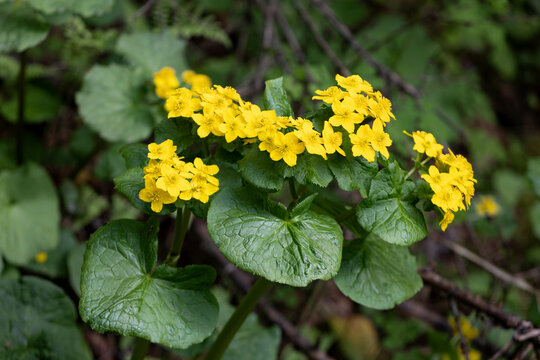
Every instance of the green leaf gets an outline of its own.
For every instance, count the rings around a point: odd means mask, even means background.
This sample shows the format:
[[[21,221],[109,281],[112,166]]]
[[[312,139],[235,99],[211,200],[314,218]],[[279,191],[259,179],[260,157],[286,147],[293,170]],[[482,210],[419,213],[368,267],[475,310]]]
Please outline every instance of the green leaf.
[[[540,157],[535,157],[537,158],[531,158],[528,160],[527,169],[527,175],[531,182],[533,186],[533,188],[536,194],[540,197]]]
[[[86,250],[86,243],[80,243],[73,247],[68,255],[67,262],[68,269],[69,273],[69,281],[72,288],[79,297],[81,296],[80,283],[83,262],[84,258],[84,254]]]
[[[143,201],[139,197],[139,192],[145,187],[143,167],[136,167],[127,170],[121,175],[114,179],[115,189],[125,195],[134,207],[148,214],[157,214],[151,210],[151,204]],[[170,214],[176,210],[175,204],[165,204],[159,214],[162,215]]]
[[[30,85],[26,86],[25,101],[24,121],[27,123],[38,123],[47,121],[57,116],[60,110],[61,102],[58,96],[54,92],[35,86]],[[10,99],[1,105],[1,113],[10,122],[15,123],[17,119],[18,105],[18,98],[15,96]]]
[[[42,42],[47,37],[50,27],[36,12],[24,3],[6,2],[8,3],[0,3],[0,52],[10,52],[12,51],[21,52]]]
[[[357,158],[349,156],[346,157],[336,154],[329,156],[328,165],[335,177],[340,188],[347,191],[359,190],[362,195],[366,198],[371,181],[379,169],[375,162],[369,162],[362,158]]]
[[[30,6],[48,15],[63,13],[73,13],[86,17],[103,14],[110,10],[114,4],[114,0],[86,0],[82,1],[64,0],[27,0]]]
[[[17,264],[25,264],[32,260],[37,253],[48,252],[57,246],[60,238],[59,229],[60,218],[58,198],[53,184],[45,170],[34,164],[29,164],[12,171],[7,170],[0,172],[0,254],[3,254],[8,261]]]
[[[148,159],[148,147],[146,144],[138,143],[135,143],[126,145],[120,148],[120,153],[125,160],[125,164],[128,169],[140,166],[146,166]]]
[[[129,142],[138,141],[146,138],[151,134],[153,127],[153,117],[148,105],[144,103],[143,98],[144,94],[142,85],[146,78],[129,68],[117,65],[103,66],[97,66],[93,67],[84,77],[82,89],[76,95],[76,101],[78,105],[80,114],[85,122],[105,139],[109,141],[124,141]]]
[[[262,189],[273,191],[277,191],[281,189],[283,185],[283,179],[279,170],[280,169],[279,164],[271,159],[268,153],[259,151],[258,147],[253,147],[249,153],[242,159],[238,163],[240,172],[243,178],[250,183]]]
[[[530,219],[530,221],[533,231],[534,234],[537,239],[540,239],[540,201],[538,201],[534,203],[534,204],[530,209],[529,215]]]
[[[58,278],[67,275],[67,257],[69,253],[76,244],[76,240],[72,232],[66,229],[62,229],[58,246],[47,253],[47,259],[45,262],[41,263],[36,262],[35,259],[24,265],[22,267],[38,274],[42,274],[51,278]]]
[[[156,126],[154,134],[154,141],[159,144],[168,139],[171,139],[179,152],[185,150],[193,143],[193,137],[192,132],[193,122],[191,119],[183,118],[170,118],[162,121]]]
[[[212,202],[208,215],[208,231],[224,255],[234,264],[242,269],[272,281],[295,286],[305,286],[315,279],[330,279],[337,273],[341,259],[341,249],[343,238],[341,228],[332,218],[309,211],[286,220],[286,212],[283,206],[245,188],[221,190]]]
[[[412,194],[415,188],[414,182],[404,179],[404,173],[395,162],[376,174],[371,183],[368,197],[357,206],[357,219],[362,227],[387,242],[398,245],[407,246],[422,239],[427,235],[427,231],[424,217],[421,211],[413,205],[417,200]]]
[[[290,212],[290,216],[293,217],[299,216],[303,214],[309,210],[313,202],[318,195],[318,193],[315,193],[308,196],[294,206]]]
[[[91,359],[92,357],[81,332],[76,326],[77,314],[73,303],[61,288],[48,281],[34,277],[26,276],[19,280],[13,279],[0,279],[0,296],[2,303],[0,310],[0,338],[2,342],[0,349],[0,358],[7,359],[56,359],[60,360],[83,359]]]
[[[117,144],[110,147],[104,152],[101,155],[94,169],[94,173],[97,178],[105,180],[111,180],[120,175],[126,170],[125,161],[120,151],[123,146],[119,144]]]
[[[162,68],[168,66],[174,68],[179,76],[180,73],[188,68],[184,56],[185,42],[176,37],[170,32],[165,31],[160,33],[140,32],[142,33],[125,34],[119,37],[116,47],[116,51],[122,55],[133,65],[141,68],[150,80],[153,73],[158,71]]]
[[[98,332],[112,331],[127,336],[137,336],[153,342],[175,348],[184,348],[202,341],[212,333],[217,322],[218,308],[216,299],[208,290],[215,278],[215,272],[213,268],[203,265],[195,265],[182,268],[173,268],[166,265],[159,266],[153,270],[157,260],[157,220],[146,225],[133,220],[115,220],[102,227],[92,235],[88,243],[82,269],[81,284],[81,297],[79,308],[82,319]]]
[[[333,180],[333,176],[328,166],[327,161],[320,156],[307,153],[304,153],[298,156],[297,164],[291,168],[283,162],[279,163],[285,177],[294,177],[300,184],[314,184],[322,187],[326,187]]]
[[[275,110],[277,116],[293,116],[294,114],[292,109],[290,105],[289,99],[283,86],[283,79],[284,78],[280,77],[275,79],[266,81],[265,83],[266,85],[263,97],[263,105],[265,110]]]
[[[343,249],[343,258],[340,270],[334,281],[341,291],[352,300],[365,306],[377,309],[389,309],[411,297],[422,288],[422,280],[417,272],[415,258],[409,253],[407,248],[389,244],[371,233],[365,240],[356,239]]]

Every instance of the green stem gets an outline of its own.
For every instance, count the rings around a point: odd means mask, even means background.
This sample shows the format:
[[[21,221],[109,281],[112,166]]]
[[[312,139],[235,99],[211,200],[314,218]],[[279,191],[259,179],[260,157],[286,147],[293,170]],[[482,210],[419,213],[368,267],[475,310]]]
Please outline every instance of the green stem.
[[[297,201],[298,197],[295,187],[294,183],[294,179],[289,177],[288,182],[292,200],[293,202],[296,201]]]
[[[131,360],[144,360],[148,350],[150,342],[148,340],[140,338],[135,338],[134,348],[132,353]]]
[[[216,340],[211,347],[204,360],[220,360],[232,340],[237,332],[260,299],[268,290],[273,283],[263,278],[259,278],[252,287],[240,303],[233,314],[229,319]]]
[[[23,51],[20,55],[20,66],[18,78],[18,112],[17,116],[16,137],[16,159],[17,165],[21,165],[23,161],[23,143],[24,121],[25,97],[25,78],[27,59],[27,52]]]
[[[189,225],[190,220],[191,216],[191,211],[186,207],[182,208],[178,208],[177,213],[175,225],[174,237],[172,246],[166,258],[165,263],[170,266],[175,267],[180,257],[180,254]]]
[[[335,215],[335,220],[339,223],[343,222],[345,220],[356,213],[357,209],[353,206],[352,208],[341,213],[336,216]]]

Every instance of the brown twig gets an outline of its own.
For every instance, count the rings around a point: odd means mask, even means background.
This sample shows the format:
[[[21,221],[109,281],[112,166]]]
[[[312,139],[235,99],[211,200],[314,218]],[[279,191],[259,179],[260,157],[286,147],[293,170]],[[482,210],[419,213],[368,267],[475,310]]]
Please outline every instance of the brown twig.
[[[297,349],[305,353],[310,359],[319,360],[333,360],[326,353],[320,350],[313,344],[299,333],[296,327],[278,311],[262,299],[258,305],[258,309],[262,311],[269,320],[279,326],[285,335],[294,345]],[[227,260],[210,238],[207,232],[205,223],[195,218],[193,228],[196,232],[204,249],[218,261],[222,268],[222,273],[232,280],[237,287],[244,292],[248,291],[251,285],[251,281],[248,275],[242,272]]]
[[[491,357],[487,360],[496,360],[500,358],[502,356],[506,354],[507,354],[510,349],[515,343],[513,339],[511,339],[505,346],[500,349]]]
[[[321,48],[332,62],[341,75],[347,76],[350,75],[350,71],[341,61],[336,55],[331,48],[328,43],[324,38],[315,25],[309,14],[300,2],[299,0],[293,0],[294,5],[301,17],[308,27],[313,35],[316,41]]]
[[[413,86],[405,81],[397,74],[385,66],[377,62],[358,42],[347,26],[338,19],[333,11],[324,0],[311,0],[312,2],[323,16],[325,16],[328,20],[337,30],[350,44],[355,51],[371,66],[373,67],[382,78],[394,84],[403,92],[407,94],[416,100],[420,99],[420,92]]]
[[[464,356],[466,360],[470,360],[469,352],[468,347],[467,341],[464,336],[461,328],[459,311],[457,307],[456,301],[452,298],[450,298],[450,306],[455,324],[460,340],[460,345],[463,355]]]

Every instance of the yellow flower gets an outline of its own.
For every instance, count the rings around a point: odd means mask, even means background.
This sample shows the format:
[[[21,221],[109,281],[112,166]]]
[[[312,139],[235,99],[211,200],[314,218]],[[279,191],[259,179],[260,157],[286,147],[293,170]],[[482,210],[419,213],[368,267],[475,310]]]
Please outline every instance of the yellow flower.
[[[189,189],[180,193],[179,198],[183,200],[189,200],[193,198],[198,200],[204,203],[208,202],[210,196],[219,190],[218,186],[208,183],[191,181]]]
[[[454,219],[454,213],[450,211],[446,211],[444,214],[443,219],[439,222],[439,226],[440,224],[442,230],[445,231],[447,227]]]
[[[198,93],[199,92],[204,91],[209,88],[210,88],[212,84],[211,80],[208,76],[201,74],[197,74],[191,70],[187,70],[182,73],[182,78],[184,82],[192,86],[191,90]]]
[[[225,88],[221,86],[217,85],[213,86],[219,94],[224,96],[225,97],[237,102],[241,102],[242,101],[240,96],[235,89],[229,86],[225,87]]]
[[[47,261],[48,257],[48,256],[46,252],[41,252],[37,254],[36,253],[35,258],[34,258],[37,263],[43,263]]]
[[[297,155],[302,153],[304,150],[304,144],[298,141],[298,139],[295,133],[291,132],[284,134],[280,132],[276,132],[273,139],[274,149],[270,153],[270,158],[275,161],[284,160],[287,165],[291,166],[295,166],[297,161]]]
[[[168,113],[168,118],[177,117],[191,117],[194,113],[196,111],[200,110],[201,108],[200,100],[192,97],[193,93],[189,89],[185,88],[180,88],[175,90],[168,93],[167,99],[165,103],[165,109]]]
[[[362,115],[355,112],[355,105],[353,100],[351,97],[347,97],[341,102],[336,102],[332,104],[332,109],[335,115],[330,117],[329,121],[331,125],[335,127],[342,126],[346,131],[350,133],[354,133],[355,128],[355,124],[360,123],[365,119]]]
[[[168,192],[172,196],[176,198],[179,195],[180,191],[186,191],[189,187],[189,182],[175,169],[169,166],[163,165],[161,171],[162,176],[156,180],[156,184],[157,188]]]
[[[356,134],[350,134],[349,136],[350,140],[353,145],[352,148],[353,156],[357,157],[361,156],[372,163],[375,159],[375,152],[371,146],[373,135],[372,129],[367,125],[361,125],[358,129]]]
[[[468,320],[465,316],[459,316],[459,324],[461,332],[464,338],[469,342],[475,339],[479,336],[479,333]],[[458,335],[459,333],[456,326],[456,322],[454,317],[449,317],[448,321],[453,331],[454,335]]]
[[[216,165],[205,165],[201,159],[197,157],[192,164],[188,164],[191,173],[193,173],[192,182],[208,182],[216,186],[220,185],[219,184],[219,180],[211,175],[219,173],[219,167]]]
[[[490,195],[481,195],[478,200],[476,204],[476,212],[481,216],[489,217],[493,217],[500,213],[500,206],[496,201],[494,196]]]
[[[169,67],[164,67],[158,72],[153,74],[153,78],[154,82],[156,95],[161,98],[166,99],[169,92],[179,87],[180,85],[178,80],[176,77],[174,68]]]
[[[431,133],[427,133],[423,131],[416,131],[411,134],[404,131],[405,134],[412,137],[415,143],[412,149],[420,153],[426,153],[427,156],[432,157],[437,157],[442,154],[443,146],[437,143],[436,139]]]
[[[320,133],[313,129],[313,125],[310,120],[302,123],[301,129],[294,131],[295,136],[302,141],[308,153],[315,154],[322,156],[326,160],[327,158],[326,151],[323,145],[323,139]]]
[[[152,143],[147,146],[149,151],[148,156],[149,159],[156,159],[168,161],[172,159],[177,156],[176,153],[177,147],[174,145],[172,140],[168,139],[160,144]]]
[[[431,165],[428,171],[428,174],[421,175],[422,179],[429,183],[434,192],[441,191],[443,188],[451,186],[451,178],[449,173],[441,173],[436,166]]]
[[[380,152],[388,160],[389,154],[387,147],[391,146],[392,142],[388,134],[384,132],[383,126],[380,121],[374,121],[372,128],[372,136],[371,145],[374,150]]]
[[[332,154],[337,151],[340,155],[346,156],[345,152],[340,148],[342,141],[342,132],[334,132],[332,127],[329,122],[325,122],[324,127],[322,134],[324,146],[327,154]]]
[[[462,200],[462,195],[459,190],[452,186],[448,186],[446,187],[442,187],[440,190],[436,191],[431,200],[433,204],[437,205],[441,209],[446,212],[446,211],[450,210],[454,212],[464,208]]]
[[[345,92],[344,92],[336,86],[332,86],[325,90],[314,90],[317,95],[312,97],[313,100],[321,100],[325,102],[326,103],[332,104],[336,102],[338,102],[344,98]]]
[[[370,83],[362,79],[359,75],[353,75],[346,77],[342,76],[338,74],[334,77],[339,86],[340,86],[351,92],[355,92],[358,93],[363,92],[367,93],[371,93],[374,91]]]
[[[246,124],[241,116],[234,117],[230,116],[228,117],[224,117],[224,122],[220,125],[219,130],[225,134],[225,138],[228,143],[233,142],[237,137],[241,138],[245,137],[245,131],[244,131]]]
[[[201,114],[197,113],[192,115],[193,121],[200,127],[197,129],[197,133],[200,138],[206,138],[210,133],[223,135],[223,133],[220,129],[223,122],[221,117],[217,114]]]
[[[170,204],[176,201],[177,197],[170,195],[167,191],[160,189],[156,186],[156,182],[150,178],[145,178],[145,186],[139,193],[139,198],[146,202],[150,202],[152,211],[159,213],[162,209],[164,204]]]
[[[379,92],[375,92],[375,100],[370,101],[368,110],[370,114],[376,119],[378,119],[384,123],[390,122],[390,118],[396,119],[391,111],[391,102],[386,98]]]

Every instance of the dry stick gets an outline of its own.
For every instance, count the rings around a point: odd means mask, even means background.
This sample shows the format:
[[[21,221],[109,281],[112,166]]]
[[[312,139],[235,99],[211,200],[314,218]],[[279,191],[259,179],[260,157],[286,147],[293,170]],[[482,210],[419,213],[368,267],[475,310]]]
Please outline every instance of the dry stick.
[[[335,66],[338,70],[340,74],[346,76],[350,75],[350,71],[341,61],[336,55],[331,48],[328,43],[324,38],[315,25],[308,13],[299,0],[293,0],[293,4],[308,27],[313,35],[315,39],[318,44]]]
[[[507,344],[498,351],[491,357],[487,360],[496,360],[500,358],[502,356],[507,353],[514,343],[515,343],[513,339],[511,339]]]
[[[313,344],[299,333],[295,326],[277,310],[262,299],[257,306],[266,316],[269,320],[279,326],[285,335],[287,336],[297,349],[305,353],[310,359],[319,360],[333,360],[325,352],[321,351]],[[223,273],[232,280],[237,287],[244,292],[248,291],[251,285],[249,276],[240,271],[223,256],[217,247],[209,237],[204,222],[195,219],[193,228],[201,242],[202,247],[220,263]]]
[[[514,286],[539,298],[540,292],[523,279],[512,275],[464,247],[456,243],[445,240],[440,240],[441,244],[454,252],[481,267],[497,278],[509,284]]]
[[[287,42],[291,48],[297,59],[299,64],[301,65],[304,70],[305,75],[307,83],[315,83],[315,80],[306,65],[306,57],[304,52],[300,44],[283,13],[282,13],[278,7],[276,10],[276,18],[277,22],[280,27]]]
[[[462,331],[459,317],[459,313],[456,302],[453,298],[450,298],[450,305],[456,328],[458,332],[460,340],[460,346],[463,354],[465,358],[465,360],[470,360],[469,352],[468,348],[467,341],[464,336]]]
[[[376,69],[377,73],[383,78],[390,82],[395,84],[401,91],[408,94],[416,100],[418,100],[420,96],[420,92],[413,86],[405,81],[397,74],[375,60],[358,42],[347,26],[338,19],[333,11],[324,0],[311,0],[314,5],[318,8],[319,12],[326,17],[337,30],[351,45],[356,52],[371,66]]]

